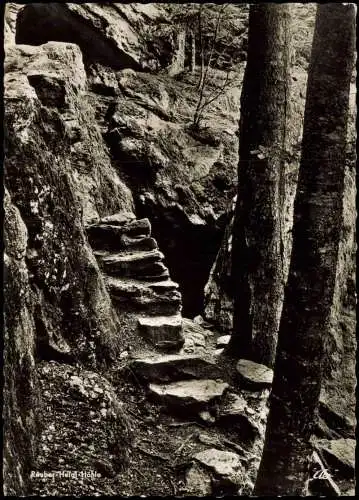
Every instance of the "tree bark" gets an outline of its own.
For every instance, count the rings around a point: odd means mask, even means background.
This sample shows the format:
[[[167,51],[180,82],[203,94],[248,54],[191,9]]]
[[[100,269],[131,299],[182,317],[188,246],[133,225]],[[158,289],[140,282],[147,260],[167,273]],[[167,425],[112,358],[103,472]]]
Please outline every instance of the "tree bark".
[[[191,33],[191,73],[194,74],[195,74],[196,61],[196,44],[195,33],[193,30]]]
[[[198,83],[197,88],[200,89],[202,88],[205,69],[204,52],[204,44],[202,28],[202,14],[203,4],[201,4],[199,9],[198,16],[198,23],[199,43],[200,47],[201,65],[201,69],[200,78]]]
[[[185,66],[185,50],[186,32],[186,28],[180,27],[177,32],[177,48],[175,52],[173,57],[172,62],[167,73],[171,76],[175,76],[183,71]]]
[[[269,366],[273,365],[283,294],[283,250],[281,225],[284,190],[284,163],[282,154],[286,139],[286,120],[289,96],[290,34],[290,12],[288,4],[251,4],[249,18],[248,57],[241,98],[240,140],[238,174],[238,192],[233,233],[232,274],[235,286],[233,332],[227,352],[232,355],[251,359]]]
[[[293,249],[279,333],[277,354],[264,449],[255,489],[255,495],[303,495],[307,494],[308,469],[312,451],[309,442],[315,421],[321,385],[322,365],[325,341],[327,336],[333,295],[342,219],[346,140],[349,100],[350,81],[353,68],[355,28],[354,5],[329,3],[318,6],[315,30],[308,79],[301,162],[294,210]]]

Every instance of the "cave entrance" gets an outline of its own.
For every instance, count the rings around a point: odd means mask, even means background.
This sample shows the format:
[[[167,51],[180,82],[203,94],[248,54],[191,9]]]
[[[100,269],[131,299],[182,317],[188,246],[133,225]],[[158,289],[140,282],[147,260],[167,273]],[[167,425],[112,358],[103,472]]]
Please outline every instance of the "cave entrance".
[[[204,312],[204,288],[209,278],[210,272],[219,250],[224,232],[225,224],[224,220],[218,225],[198,225],[190,224],[186,218],[175,210],[164,209],[160,207],[138,204],[136,211],[139,218],[146,217],[151,221],[152,235],[157,241],[160,249],[165,255],[165,260],[170,272],[171,278],[180,285],[183,307],[182,312],[183,316],[192,318]]]

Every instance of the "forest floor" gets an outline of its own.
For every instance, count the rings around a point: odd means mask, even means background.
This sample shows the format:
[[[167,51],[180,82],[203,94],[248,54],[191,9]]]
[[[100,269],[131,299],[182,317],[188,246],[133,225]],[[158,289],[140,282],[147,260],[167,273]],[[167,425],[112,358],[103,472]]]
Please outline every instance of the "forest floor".
[[[213,486],[217,494],[238,494],[238,487],[233,491],[233,484],[211,481],[211,475],[198,465],[193,468],[195,454],[209,448],[240,453],[243,467],[240,494],[250,494],[260,458],[264,427],[268,389],[254,392],[239,389],[227,361],[223,365],[223,378],[231,382],[230,389],[241,393],[249,403],[251,413],[256,415],[257,425],[261,432],[255,438],[252,432],[243,433],[243,429],[203,420],[197,412],[191,412],[186,409],[172,409],[152,401],[145,386],[141,384],[132,370],[128,359],[121,361],[104,376],[98,372],[50,361],[39,363],[38,370],[44,404],[41,416],[43,428],[36,467],[32,474],[32,495],[107,495],[186,496],[192,493],[201,496],[213,492]],[[191,469],[193,477],[189,484],[188,474]]]
[[[32,495],[48,496],[79,495],[159,496],[250,495],[252,490],[261,455],[267,410],[268,389],[257,391],[243,389],[235,376],[235,370],[229,359],[223,356],[218,358],[218,364],[223,373],[223,377],[230,385],[229,390],[245,398],[249,418],[259,430],[258,434],[252,433],[253,427],[249,426],[223,424],[220,420],[210,421],[202,418],[199,413],[172,408],[152,400],[146,387],[138,379],[131,367],[131,359],[127,358],[121,361],[104,374],[96,371],[59,363],[54,361],[39,363],[38,370],[44,404],[41,413],[42,430],[40,446],[36,465],[32,474]],[[223,481],[223,477],[200,465],[194,457],[198,453],[212,448],[237,454],[241,461],[241,486]],[[343,494],[353,494],[354,480],[339,469],[334,471],[334,477]],[[327,491],[323,481],[317,480],[314,484],[317,495]]]

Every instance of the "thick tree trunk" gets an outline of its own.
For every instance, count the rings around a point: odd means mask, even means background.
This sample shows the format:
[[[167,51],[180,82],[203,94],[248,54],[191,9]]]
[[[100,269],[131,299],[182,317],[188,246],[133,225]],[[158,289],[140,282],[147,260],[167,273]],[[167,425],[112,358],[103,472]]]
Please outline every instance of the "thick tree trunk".
[[[330,3],[318,6],[316,23],[308,81],[300,171],[294,209],[293,250],[280,327],[274,377],[264,450],[255,489],[255,495],[306,495],[311,448],[309,442],[315,420],[321,384],[322,363],[325,339],[327,335],[334,288],[339,241],[342,224],[345,154],[350,82],[353,65],[355,23],[354,6]]]
[[[232,273],[235,286],[233,332],[227,354],[249,358],[270,366],[273,364],[283,295],[283,250],[281,226],[284,190],[283,153],[286,137],[286,120],[289,96],[290,34],[290,16],[288,4],[271,4],[251,4],[249,19],[248,59],[244,79],[241,100],[240,140],[238,175],[238,193],[233,234]]]

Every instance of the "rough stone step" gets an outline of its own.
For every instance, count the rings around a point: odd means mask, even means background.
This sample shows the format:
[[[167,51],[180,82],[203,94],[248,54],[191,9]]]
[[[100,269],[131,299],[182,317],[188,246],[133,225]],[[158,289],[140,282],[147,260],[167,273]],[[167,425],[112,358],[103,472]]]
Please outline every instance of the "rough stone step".
[[[174,354],[170,355],[159,355],[143,358],[134,359],[131,363],[131,367],[139,378],[146,381],[157,382],[169,382],[183,379],[196,378],[219,378],[221,375],[221,370],[214,362],[195,355],[187,355]]]
[[[248,406],[247,402],[243,396],[233,393],[227,393],[218,410],[217,421],[219,426],[223,426],[226,428],[230,428],[239,436],[241,441],[253,441],[260,433],[260,429],[255,421],[253,417],[254,410]]]
[[[89,225],[86,229],[88,238],[90,245],[94,248],[102,248],[101,245],[112,245],[114,242],[119,241],[122,235],[126,235],[132,237],[136,237],[140,236],[145,237],[149,237],[151,233],[151,226],[148,219],[141,219],[127,222],[121,225],[117,224],[101,223]]]
[[[163,264],[164,269],[161,273],[151,274],[144,274],[140,276],[140,279],[144,281],[153,282],[167,281],[169,278],[169,272],[167,268]]]
[[[266,366],[249,360],[242,359],[237,362],[236,369],[243,383],[249,387],[247,388],[259,389],[271,386],[273,379],[273,370]]]
[[[161,292],[164,290],[178,290],[179,288],[179,284],[175,282],[170,279],[169,279],[165,281],[153,282],[143,282],[148,286],[157,292]]]
[[[161,274],[167,270],[166,266],[160,261],[165,257],[159,250],[150,250],[152,251],[147,251],[123,253],[113,253],[98,251],[94,252],[101,268],[110,275],[139,278],[150,273],[154,275]]]
[[[184,340],[182,333],[182,318],[180,314],[169,316],[147,316],[138,318],[138,328],[141,335],[147,340],[156,346],[164,348],[166,347],[170,348],[172,343],[173,347],[183,345]]]
[[[117,213],[105,217],[100,220],[100,224],[120,225],[121,226],[128,223],[133,221],[136,220],[136,216],[131,212],[125,211]]]
[[[126,235],[122,235],[121,240],[121,249],[128,251],[148,251],[158,249],[158,245],[156,240],[151,237],[140,237],[134,238]]]
[[[116,252],[125,252],[146,251],[150,251],[158,248],[157,242],[154,238],[146,236],[139,236],[135,237],[122,234],[120,237],[104,239],[95,239],[91,241],[92,248],[96,250],[100,250]]]
[[[173,292],[175,292],[181,296],[178,284],[169,279],[164,281],[156,282],[152,282],[132,279],[106,276],[106,282],[111,291],[114,295],[129,294],[139,295],[148,293],[152,291],[158,294],[162,294],[164,295]]]
[[[216,344],[218,348],[221,348],[226,346],[229,344],[231,337],[230,335],[226,335],[218,337]]]
[[[195,411],[205,408],[219,399],[230,386],[222,380],[206,379],[191,379],[189,380],[182,380],[167,384],[150,384],[149,387],[150,394],[158,401],[163,404],[179,408],[188,409]]]
[[[229,486],[230,483],[237,488],[243,484],[244,480],[244,469],[240,457],[235,453],[228,451],[223,451],[215,448],[211,448],[195,454],[193,458],[202,465],[203,465],[214,473],[219,482],[218,486]]]
[[[182,300],[181,293],[174,287],[170,285],[167,287],[158,287],[152,288],[150,283],[116,277],[107,276],[106,283],[112,298],[117,304],[124,304],[128,307],[140,309],[150,315],[172,315],[177,313],[181,310]]]

